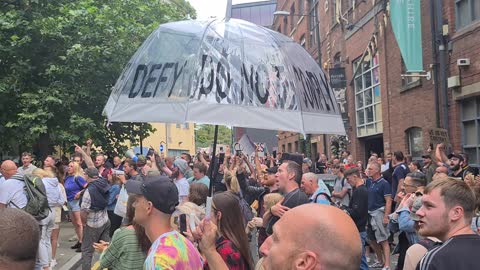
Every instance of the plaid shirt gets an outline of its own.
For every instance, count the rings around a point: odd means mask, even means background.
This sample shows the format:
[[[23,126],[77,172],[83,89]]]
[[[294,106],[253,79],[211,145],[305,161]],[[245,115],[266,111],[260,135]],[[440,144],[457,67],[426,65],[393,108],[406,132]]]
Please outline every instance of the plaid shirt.
[[[87,188],[84,193],[82,198],[81,209],[82,212],[87,212],[87,226],[94,228],[99,228],[106,224],[108,221],[108,217],[107,210],[95,211],[94,211],[90,209],[91,205],[91,197]]]

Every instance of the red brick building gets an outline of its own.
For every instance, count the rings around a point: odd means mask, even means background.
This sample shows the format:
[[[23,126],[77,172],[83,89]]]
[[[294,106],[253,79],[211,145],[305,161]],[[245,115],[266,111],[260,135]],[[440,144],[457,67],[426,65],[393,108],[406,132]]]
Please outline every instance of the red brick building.
[[[448,129],[449,139],[453,149],[460,149],[469,154],[471,163],[480,164],[480,41],[480,1],[470,0],[444,0],[443,5],[443,27],[435,27],[435,6],[440,4],[439,0],[421,1],[423,68],[438,77],[428,80],[424,77],[401,77],[405,72],[401,54],[391,26],[389,0],[277,0],[277,11],[288,11],[290,16],[276,16],[273,28],[291,37],[307,49],[316,60],[318,56],[315,31],[317,17],[319,21],[322,66],[327,73],[333,68],[344,68],[347,82],[346,87],[335,89],[336,95],[347,119],[346,128],[350,143],[348,147],[357,160],[366,160],[370,152],[383,153],[400,150],[419,159],[431,143],[436,143],[442,135],[442,129]],[[279,149],[295,143],[297,136],[279,132]],[[439,73],[439,55],[445,51],[446,71],[442,81]],[[439,39],[443,40],[445,50],[435,54]],[[436,29],[443,29],[443,34],[436,35],[437,44],[432,43]],[[324,145],[317,144],[317,152],[324,152]],[[440,86],[445,81],[445,87]],[[323,138],[318,139],[323,144]]]

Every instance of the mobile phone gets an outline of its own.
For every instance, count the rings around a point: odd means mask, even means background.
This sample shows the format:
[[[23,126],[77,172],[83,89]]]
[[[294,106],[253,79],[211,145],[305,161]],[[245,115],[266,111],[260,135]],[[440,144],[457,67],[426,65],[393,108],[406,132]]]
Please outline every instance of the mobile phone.
[[[186,218],[186,214],[181,214],[179,217],[179,223],[180,231],[182,234],[187,231],[187,225]]]
[[[219,156],[219,164],[223,164],[225,156],[225,153],[220,153]]]
[[[272,157],[275,158],[276,158],[277,154],[277,151],[276,150],[272,152]]]
[[[223,146],[220,146],[219,149],[220,153],[223,153],[224,150]]]

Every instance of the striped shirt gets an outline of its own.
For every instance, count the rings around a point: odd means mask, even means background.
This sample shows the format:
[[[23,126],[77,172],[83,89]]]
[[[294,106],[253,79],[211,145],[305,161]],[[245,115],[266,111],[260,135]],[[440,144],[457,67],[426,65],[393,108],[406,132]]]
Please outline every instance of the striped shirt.
[[[142,269],[146,257],[146,253],[142,252],[139,246],[138,240],[134,229],[128,228],[122,228],[115,231],[115,232],[108,248],[103,252],[100,258],[100,265],[99,270],[105,268],[118,270],[137,269]]]
[[[478,256],[480,248],[480,236],[473,234],[467,234],[465,235],[460,235],[454,236],[448,240],[442,245],[430,251],[425,255],[417,266],[416,270],[469,270],[478,269],[479,264],[478,260]]]

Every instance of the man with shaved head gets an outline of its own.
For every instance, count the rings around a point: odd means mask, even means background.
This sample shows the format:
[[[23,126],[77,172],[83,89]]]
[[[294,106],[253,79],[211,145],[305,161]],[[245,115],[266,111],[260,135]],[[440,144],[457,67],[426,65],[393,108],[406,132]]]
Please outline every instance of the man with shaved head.
[[[362,251],[360,237],[355,224],[349,216],[339,209],[331,206],[315,204],[310,204],[297,207],[286,212],[283,216],[275,225],[273,229],[273,234],[265,242],[259,250],[265,256],[264,263],[264,269],[298,269],[341,270],[355,270],[359,269]]]
[[[34,268],[39,244],[39,239],[40,235],[38,223],[32,216],[21,210],[15,209],[0,209],[0,237],[1,241],[0,242],[0,270],[8,270],[12,269],[19,270],[30,270]]]
[[[289,210],[282,217],[273,227],[273,233],[260,248],[260,252],[264,255],[263,267],[267,270],[297,269],[314,270],[359,270],[362,250],[360,237],[355,224],[350,217],[341,210],[335,207],[317,204],[305,204]],[[206,256],[211,269],[223,270],[228,268],[225,263],[215,250],[215,237],[217,229],[213,222],[203,221],[197,230],[201,237],[200,247]]]
[[[5,208],[9,207],[22,208],[26,206],[27,202],[27,198],[24,192],[24,182],[12,178],[16,175],[16,178],[24,178],[19,174],[17,172],[17,167],[15,163],[10,160],[5,160],[1,165],[0,169],[3,176],[5,180],[3,183],[0,183],[0,208]]]

